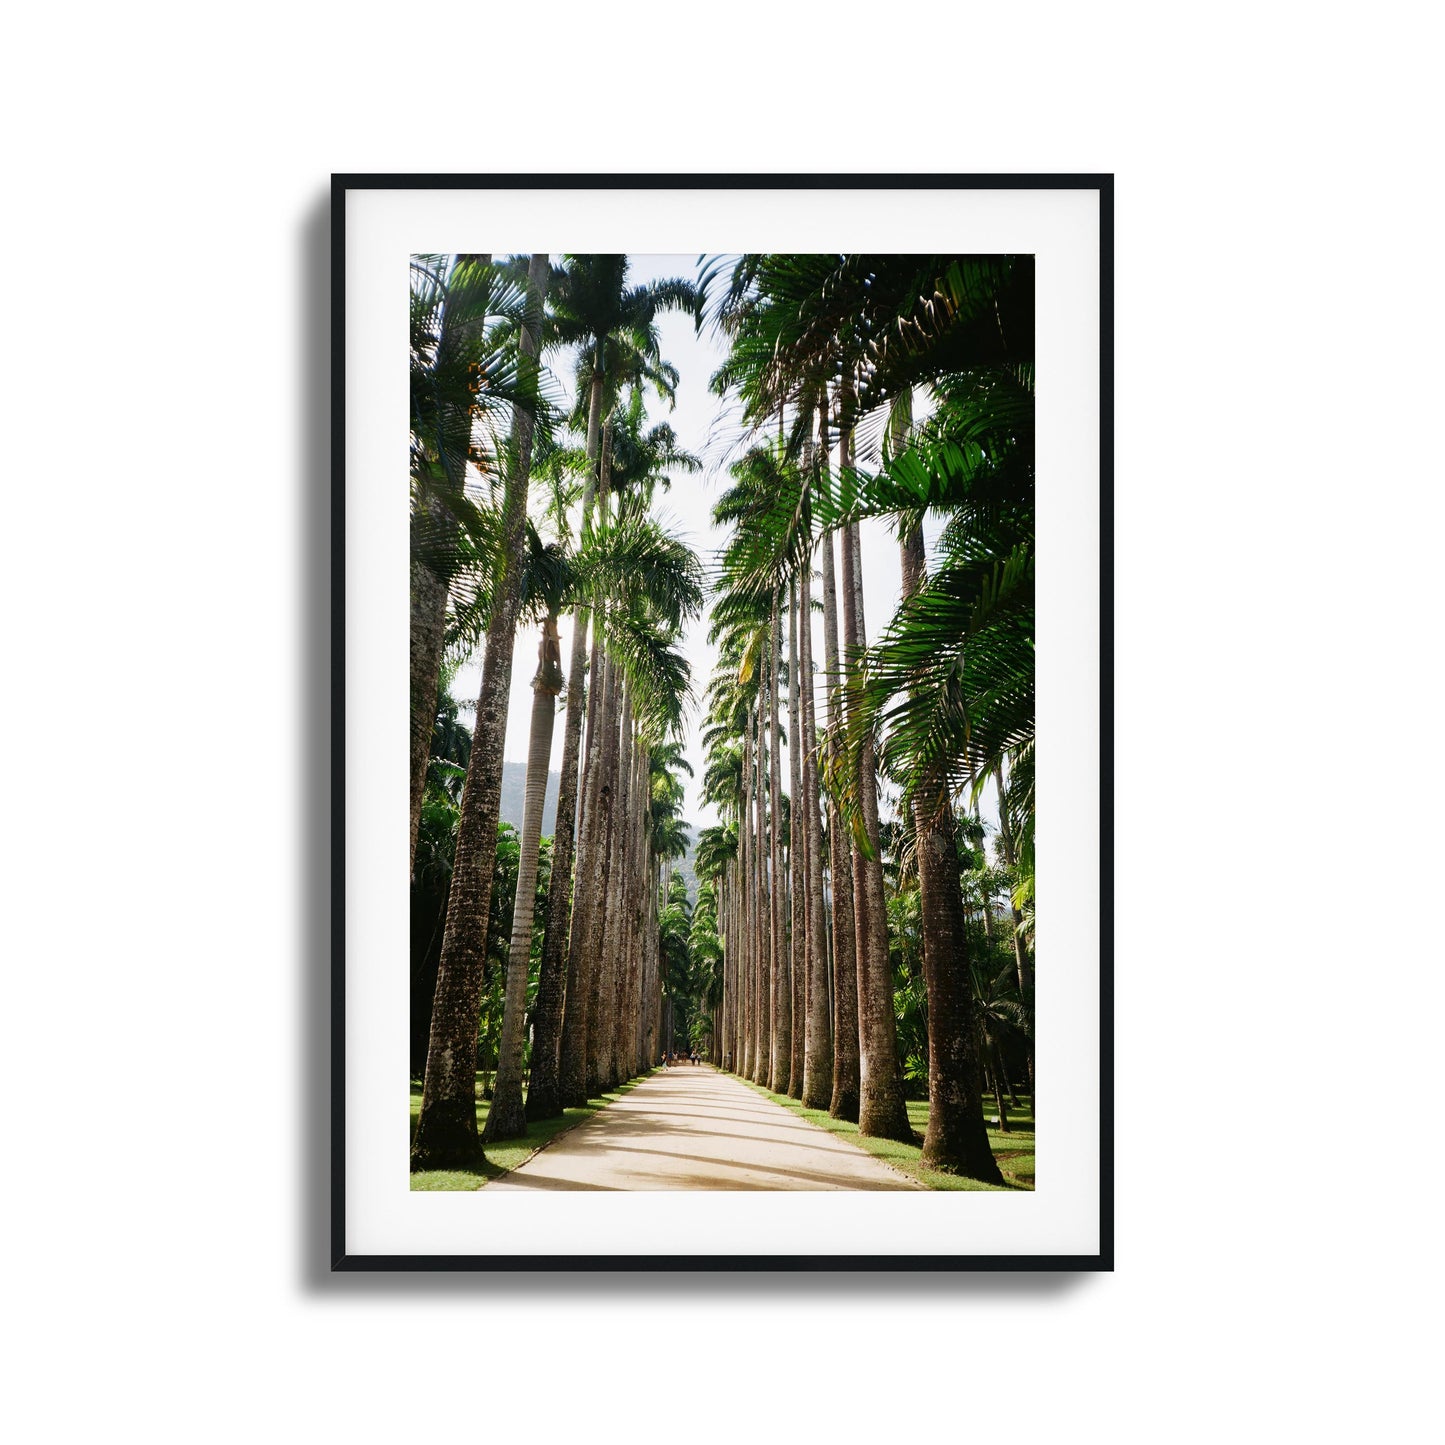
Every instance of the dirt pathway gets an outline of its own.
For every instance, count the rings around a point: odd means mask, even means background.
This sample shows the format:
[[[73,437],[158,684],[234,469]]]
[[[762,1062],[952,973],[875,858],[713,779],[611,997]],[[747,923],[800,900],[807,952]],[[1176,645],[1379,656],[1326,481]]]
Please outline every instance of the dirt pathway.
[[[682,1065],[658,1072],[514,1171],[486,1186],[487,1193],[499,1190],[882,1190],[922,1188],[845,1140],[812,1125],[729,1076],[705,1066]]]

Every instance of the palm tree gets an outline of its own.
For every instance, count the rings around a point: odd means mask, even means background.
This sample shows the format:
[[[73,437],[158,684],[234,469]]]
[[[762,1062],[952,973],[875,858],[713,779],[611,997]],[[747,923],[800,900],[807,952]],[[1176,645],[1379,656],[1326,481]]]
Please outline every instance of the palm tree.
[[[735,829],[725,823],[701,829],[693,861],[694,871],[702,889],[712,889],[712,930],[717,943],[717,953],[713,965],[716,975],[716,998],[713,1004],[715,1023],[713,1056],[716,1063],[731,1072],[733,1061],[733,1038],[731,1016],[734,1005],[735,984],[731,980],[731,963],[726,946],[726,934],[730,931],[725,921],[732,901],[728,891],[727,881],[737,854],[737,838]],[[709,797],[705,782],[704,797]]]
[[[857,751],[848,758],[852,771],[849,782],[855,787],[859,832],[853,855],[854,902],[858,956],[860,1081],[859,1133],[909,1141],[914,1137],[907,1113],[898,1058],[886,922],[886,899],[882,872],[875,756],[871,733],[859,730]],[[857,674],[857,660],[866,644],[859,538],[856,525],[841,532],[844,644],[855,660],[847,675],[849,683]]]
[[[829,1108],[830,1116],[858,1123],[860,1109],[860,1062],[859,1003],[864,988],[859,973],[859,954],[853,878],[857,853],[843,825],[836,798],[836,778],[844,765],[842,746],[844,736],[842,670],[840,653],[833,536],[825,533],[821,539],[826,672],[829,680],[828,772],[835,785],[829,792],[828,832],[833,905],[832,912],[836,988],[834,1082]],[[828,455],[827,410],[819,408],[819,453]]]
[[[861,515],[895,515],[902,526],[905,587],[902,605],[858,675],[856,718],[850,716],[850,748],[863,758],[881,721],[886,725],[883,765],[903,782],[914,814],[923,917],[925,973],[929,995],[930,1115],[924,1155],[935,1165],[995,1182],[1000,1178],[979,1121],[979,1057],[973,1043],[966,940],[950,788],[977,778],[1007,750],[1032,738],[1032,371],[1022,363],[933,377],[938,405],[930,423],[908,435],[908,389],[899,392],[894,445],[874,478],[841,468],[836,487],[820,499],[820,509],[847,533]],[[942,509],[948,520],[940,546],[942,566],[932,582],[924,565],[920,519],[924,509]]]
[[[922,927],[924,977],[928,1000],[928,1074],[930,1109],[922,1157],[934,1167],[991,1182],[1002,1182],[981,1118],[980,1073],[969,991],[967,930],[960,881],[952,802],[943,770],[934,766],[914,788],[912,805]],[[921,522],[911,518],[900,547],[904,602],[923,588],[927,576]],[[896,412],[895,441],[902,442],[908,423],[907,404]]]
[[[643,670],[650,667],[654,687],[664,680],[656,668],[658,647],[668,645],[655,630],[657,617],[673,629],[702,607],[701,573],[697,558],[681,540],[670,534],[651,518],[633,515],[618,522],[603,522],[590,531],[579,554],[573,559],[554,602],[557,610],[574,607],[579,631],[590,610],[603,611],[604,599],[614,603],[606,615],[615,631],[612,648],[625,662],[634,663],[634,683],[646,687]],[[561,1107],[559,1070],[567,984],[564,949],[544,941],[537,1006],[534,1018],[534,1043],[526,1109],[527,1120],[554,1118]],[[529,778],[536,767],[544,789],[551,744],[551,712],[549,708],[545,750],[539,763],[529,759]],[[560,934],[563,942],[571,919],[550,914],[549,940]],[[560,788],[559,809],[554,844],[552,900],[556,900],[557,839],[563,836]],[[549,624],[555,629],[556,609]]]
[[[648,381],[666,396],[677,374],[662,361],[655,328],[656,318],[666,310],[694,308],[697,295],[688,281],[666,281],[630,289],[626,284],[628,265],[626,256],[585,255],[568,257],[557,282],[552,311],[552,344],[578,346],[583,364],[578,394],[587,396],[587,479],[582,504],[582,535],[590,529],[602,466],[601,436],[604,414],[624,384]],[[584,986],[585,966],[579,951],[569,947],[575,898],[573,882],[584,688],[588,651],[586,628],[575,625],[567,681],[567,709],[561,764],[549,913],[552,924],[544,944],[543,967],[548,976],[562,976],[565,962],[566,990],[575,994]],[[586,1103],[584,1071],[575,1067],[553,1084],[549,1054],[543,1059],[543,1074],[529,1093],[528,1114],[534,1118],[555,1117],[564,1104]],[[559,1050],[577,1060],[585,1049],[585,1016],[579,1008],[571,1013],[574,1038],[559,1041]],[[594,643],[591,673],[594,691],[602,678]],[[587,696],[589,717],[595,709],[596,696]]]
[[[563,685],[557,620],[569,575],[561,548],[533,549],[532,590],[545,609],[537,670],[532,680],[534,698],[529,738],[517,884],[506,975],[504,1008],[493,1095],[482,1143],[498,1142],[524,1135],[526,1126],[522,1097],[523,1041],[527,986],[533,932],[537,866],[556,701]]]
[[[803,826],[800,753],[799,696],[798,588],[795,578],[789,584],[788,731],[789,742],[790,806],[788,825],[790,888],[789,934],[789,964],[792,980],[792,1055],[788,1094],[801,1100],[803,1090],[806,1022],[807,942],[807,914],[805,890],[805,854],[806,830]]]
[[[509,449],[509,471],[501,530],[501,572],[493,595],[474,738],[462,803],[446,926],[434,1000],[421,1107],[411,1155],[412,1169],[475,1168],[482,1156],[476,1128],[474,1080],[482,965],[492,880],[491,854],[498,821],[505,726],[517,613],[519,608],[527,495],[535,417],[535,402],[516,411]],[[546,254],[536,254],[529,263],[527,316],[519,346],[535,397],[544,302],[550,271]]]
[[[411,863],[414,867],[418,825],[433,721],[432,703],[440,670],[449,590],[463,570],[484,586],[494,560],[496,512],[469,489],[469,470],[484,481],[497,478],[500,428],[523,396],[515,344],[525,291],[482,256],[413,256],[411,266],[410,350],[411,440]]]
[[[811,610],[811,513],[805,502],[803,534],[809,543],[800,575],[800,705],[801,769],[807,867],[806,890],[808,956],[807,1009],[802,1102],[808,1108],[828,1108],[832,1095],[834,1052],[828,996],[828,973],[823,914],[822,842],[818,753],[813,680]]]
[[[783,874],[781,866],[781,796],[780,735],[778,701],[781,640],[779,624],[780,602],[779,588],[774,586],[768,636],[767,700],[769,736],[769,890],[770,976],[772,984],[771,1011],[773,1034],[771,1042],[772,1072],[767,1086],[775,1093],[787,1093],[791,1082],[792,989],[784,936]]]
[[[881,487],[860,474],[845,451],[835,478],[822,466],[808,469],[809,485],[797,505],[788,497],[754,522],[773,542],[807,527],[809,505],[842,545],[843,599],[842,677],[848,702],[844,766],[828,769],[851,829],[862,1051],[860,1127],[907,1138],[890,995],[876,782],[877,764],[904,780],[910,796],[934,801],[971,768],[980,776],[1004,752],[1032,747],[1032,370],[1032,262],[1028,258],[831,256],[748,256],[704,270],[703,305],[733,341],[721,381],[736,387],[753,421],[831,388],[844,449],[859,418],[924,384],[939,393],[941,421],[880,469]],[[873,652],[866,651],[858,517],[943,507],[949,519],[939,574],[911,594]],[[928,913],[941,928],[940,880],[934,877]],[[1026,812],[1018,833],[1031,839],[1032,813]],[[930,624],[947,616],[953,635]],[[873,755],[881,725],[884,754]],[[848,1031],[839,1020],[840,1056]],[[949,1009],[933,1010],[941,1029]],[[840,829],[829,829],[836,856]]]
[[[720,1027],[718,1015],[723,995],[722,949],[718,931],[718,890],[715,881],[700,882],[689,933],[689,946],[700,986],[700,1000],[707,1013],[706,1043],[709,1062],[720,1063]]]
[[[614,859],[625,837],[627,816],[615,817],[619,805],[627,807],[633,737],[622,713],[636,700],[644,701],[671,728],[687,686],[687,666],[671,661],[671,649],[683,619],[701,605],[700,589],[685,605],[646,593],[646,570],[639,564],[617,574],[611,594],[594,600],[592,660],[594,687],[588,706],[588,732],[567,974],[568,1005],[565,1012],[559,1072],[561,1102],[570,1105],[584,1100],[615,1072],[619,949],[623,914],[636,900],[621,898],[610,883]],[[694,466],[696,460],[677,450],[666,428],[643,433],[640,406],[612,413],[602,441],[600,507],[610,516],[612,457],[618,456],[617,517],[637,517],[654,487],[666,484],[661,467]],[[634,699],[637,667],[652,669],[649,697]],[[634,646],[629,657],[614,657],[617,649],[650,634],[655,645]],[[593,941],[599,935],[604,943],[599,952]],[[672,680],[660,686],[664,671]]]

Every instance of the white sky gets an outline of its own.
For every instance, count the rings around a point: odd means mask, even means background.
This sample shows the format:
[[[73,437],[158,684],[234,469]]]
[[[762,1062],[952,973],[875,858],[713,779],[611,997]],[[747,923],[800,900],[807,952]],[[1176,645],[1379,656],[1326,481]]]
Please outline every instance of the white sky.
[[[735,408],[709,393],[708,379],[724,360],[724,344],[707,331],[698,336],[691,317],[669,312],[658,322],[662,356],[677,367],[679,378],[675,411],[653,393],[648,393],[648,424],[665,420],[673,426],[680,446],[703,460],[703,472],[676,476],[671,491],[656,496],[653,510],[699,554],[708,569],[725,540],[725,532],[711,523],[711,509],[729,481],[726,468],[738,455],[739,419]],[[685,744],[694,779],[682,778],[688,792],[684,816],[694,829],[718,822],[716,812],[701,799],[701,782],[704,764],[700,743],[701,698],[717,655],[706,641],[709,623],[706,607],[702,616],[687,628],[682,648],[692,667],[694,703],[685,720]],[[901,577],[898,545],[884,524],[864,521],[861,532],[867,636],[871,642],[891,616],[900,598]],[[532,700],[530,682],[535,670],[541,627],[524,624],[517,633],[505,748],[506,759],[525,763]],[[675,275],[696,280],[696,255],[632,255],[629,285]],[[452,689],[454,696],[474,704],[480,685],[480,656],[456,673]],[[549,359],[560,388],[570,398],[572,354],[566,352]],[[815,616],[813,642],[815,666],[824,658],[821,616]],[[550,767],[559,769],[563,730],[560,708]],[[560,621],[563,660],[570,656],[571,617]],[[984,816],[992,823],[997,812],[990,791],[983,799]],[[822,688],[816,690],[820,722],[827,704]]]

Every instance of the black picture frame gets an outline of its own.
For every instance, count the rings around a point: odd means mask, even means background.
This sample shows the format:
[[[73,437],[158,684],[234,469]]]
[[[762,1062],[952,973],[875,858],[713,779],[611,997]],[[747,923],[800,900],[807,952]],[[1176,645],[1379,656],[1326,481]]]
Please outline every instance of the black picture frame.
[[[1112,173],[984,174],[442,174],[334,173],[331,184],[332,509],[331,722],[331,1214],[330,1265],[331,1271],[620,1271],[908,1272],[1111,1271],[1114,1267],[1114,1089],[1113,560],[1114,179]],[[483,190],[500,189],[914,190],[1081,190],[1098,192],[1099,294],[1099,752],[1099,1250],[1093,1254],[825,1255],[563,1254],[551,1255],[361,1254],[349,1252],[346,1240],[345,1070],[346,1066],[346,670],[345,637],[346,554],[346,195],[353,190]]]

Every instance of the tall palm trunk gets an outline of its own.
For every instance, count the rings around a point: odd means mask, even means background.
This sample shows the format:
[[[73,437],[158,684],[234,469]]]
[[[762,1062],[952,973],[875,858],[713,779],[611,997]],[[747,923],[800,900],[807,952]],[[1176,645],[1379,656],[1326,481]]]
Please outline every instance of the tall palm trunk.
[[[757,906],[757,894],[753,884],[753,731],[750,720],[743,720],[743,815],[738,823],[737,837],[743,860],[743,951],[740,961],[743,966],[743,1078],[751,1079],[756,1071],[757,1039],[757,988],[754,978],[757,962],[757,950],[754,946],[753,911]]]
[[[575,886],[575,899],[569,946],[569,979],[575,966],[579,981],[576,996],[579,1005],[575,1020],[575,1035],[580,1045],[575,1060],[569,1054],[569,1044],[574,1036],[574,1018],[570,1006],[565,1017],[562,1074],[564,1106],[573,1106],[577,1100],[586,1103],[592,1083],[588,1062],[597,1015],[596,993],[598,969],[597,947],[600,870],[599,800],[602,778],[604,700],[610,685],[612,663],[594,639],[584,763]]]
[[[609,774],[613,788],[612,811],[606,878],[602,896],[603,918],[602,937],[602,1019],[599,1027],[598,1078],[599,1090],[604,1092],[617,1087],[617,1044],[621,937],[626,882],[624,856],[628,826],[627,695],[625,684],[619,684],[620,703],[615,744],[616,752]]]
[[[833,1058],[824,931],[818,765],[813,693],[811,602],[811,546],[806,553],[800,576],[800,665],[801,759],[804,799],[803,813],[807,836],[808,979],[803,1102],[806,1108],[826,1109],[830,1103],[833,1080]]]
[[[597,1095],[606,1073],[605,1059],[610,1043],[610,992],[605,953],[607,896],[610,883],[616,795],[614,774],[617,746],[616,694],[619,684],[618,670],[609,659],[598,711],[599,752],[595,773],[595,819],[588,851],[592,854],[589,883],[588,917],[592,926],[581,945],[594,951],[596,959],[590,971],[587,1054],[587,1097]]]
[[[412,1169],[475,1168],[481,1157],[475,1114],[475,1068],[486,937],[494,869],[506,719],[523,559],[525,514],[535,420],[533,408],[520,407],[513,425],[513,469],[506,491],[502,529],[502,568],[489,622],[473,744],[463,791],[447,918],[434,998],[421,1108],[411,1156]],[[520,343],[523,365],[534,370],[540,347],[542,308],[550,272],[546,254],[532,255],[528,276],[528,313]]]
[[[721,1067],[728,1072],[734,1072],[734,1041],[733,1020],[736,1009],[736,994],[734,945],[732,911],[731,863],[724,863],[719,886],[719,924],[722,936],[723,968]]]
[[[601,748],[600,726],[601,702],[608,665],[599,644],[597,623],[594,618],[587,703],[586,753],[581,775],[573,906],[569,930],[566,995],[559,1072],[559,1090],[563,1107],[580,1107],[587,1102],[587,1053],[592,1014],[595,952],[582,945],[589,936],[594,889],[591,871],[595,857],[596,795]]]
[[[854,901],[858,958],[860,1043],[860,1133],[908,1142],[913,1139],[897,1056],[896,1031],[881,854],[875,758],[871,739],[865,737],[860,743],[856,781],[857,806],[868,849],[856,848],[853,861]],[[842,543],[844,616],[844,641],[851,653],[844,665],[855,671],[866,641],[858,528],[854,525],[844,529]]]
[[[788,688],[790,799],[789,861],[790,879],[790,968],[792,987],[792,1048],[789,1095],[801,1099],[805,1075],[804,1056],[806,1031],[807,921],[804,875],[805,834],[800,755],[802,732],[799,720],[799,659],[797,587],[791,582],[789,593],[789,665]]]
[[[735,951],[734,978],[736,993],[734,1020],[734,1066],[739,1078],[745,1074],[744,1059],[746,1031],[746,975],[745,914],[743,836],[740,828],[738,854],[732,865],[733,887],[733,918],[732,941]]]
[[[855,1123],[859,1120],[860,1098],[859,988],[853,882],[853,872],[857,862],[851,836],[843,824],[836,800],[829,799],[829,833],[832,892],[832,933],[836,998],[834,1088],[829,1107],[830,1116]],[[833,540],[830,533],[822,537],[823,560],[822,575],[826,664],[829,687],[828,749],[830,758],[837,767],[842,759],[844,719],[844,686],[840,659]]]
[[[735,1070],[740,1078],[745,1075],[744,1060],[746,1041],[746,1009],[747,1005],[746,974],[745,912],[743,833],[740,827],[738,855],[733,864],[734,895],[733,910],[733,938],[736,956],[735,965],[736,1005],[734,1022],[735,1032],[735,1048],[734,1052]]]
[[[635,1072],[643,1072],[649,1067],[654,1033],[654,1015],[655,1011],[652,910],[658,889],[658,865],[650,852],[643,892],[640,932],[641,946],[641,999],[638,1023]]]
[[[605,987],[607,991],[606,1019],[607,1025],[603,1048],[603,1088],[613,1090],[621,1080],[619,1053],[624,989],[626,912],[630,880],[628,848],[632,826],[630,788],[631,782],[630,731],[627,721],[627,693],[623,693],[623,716],[620,722],[615,784],[612,854],[609,867],[611,882],[606,898],[607,911],[604,932]]]
[[[726,862],[722,871],[719,896],[720,939],[723,953],[722,1044],[722,1066],[725,1071],[735,1073],[734,1017],[736,1009],[736,985],[733,952],[733,882],[731,862]]]
[[[642,879],[648,864],[642,828],[642,771],[647,751],[634,737],[628,791],[630,800],[626,863],[626,895],[623,932],[623,980],[618,1035],[618,1065],[620,1078],[624,1081],[636,1075],[642,1010],[640,941],[642,925]]]
[[[410,836],[409,878],[414,871],[416,847],[432,739],[437,713],[437,695],[444,641],[448,585],[423,559],[413,556],[410,569],[411,610],[410,627]],[[440,507],[428,500],[434,526],[441,524]]]
[[[414,552],[410,569],[411,610],[410,627],[410,844],[409,878],[414,871],[415,855],[431,742],[437,714],[436,704],[442,658],[449,587],[447,579]],[[431,530],[457,529],[443,505],[432,495],[425,502]],[[490,265],[490,253],[470,257],[483,265]]]
[[[1003,1182],[991,1149],[982,1116],[981,1077],[967,947],[967,937],[952,803],[944,770],[935,767],[914,793],[913,808],[922,923],[923,965],[928,1004],[929,1115],[922,1156],[932,1167],[988,1182]],[[901,546],[902,594],[905,602],[923,586],[926,574],[922,528],[914,525]]]
[[[655,868],[653,882],[649,892],[647,933],[652,983],[652,999],[649,1016],[650,1031],[642,1062],[644,1070],[652,1068],[658,1058],[660,1050],[662,998],[660,944],[659,932],[660,904]],[[715,1039],[715,1047],[720,1047],[720,1041]]]
[[[548,926],[544,940],[535,1013],[532,1067],[526,1103],[527,1118],[533,1121],[556,1117],[563,1111],[560,1074],[565,1001],[575,981],[569,972],[567,947],[572,917],[574,885],[573,880],[581,737],[587,652],[588,614],[580,606],[573,611],[573,628],[567,684],[567,703],[548,895]],[[584,538],[590,529],[597,486],[603,382],[599,343],[590,395],[587,441],[588,471],[582,503],[581,527]]]
[[[503,1019],[493,1095],[482,1143],[498,1142],[524,1136],[526,1125],[522,1086],[526,999],[534,921],[537,866],[557,697],[561,689],[560,643],[555,615],[545,619],[539,650],[538,669],[532,683],[534,689],[515,902],[505,985]]]
[[[728,867],[724,865],[717,882],[719,944],[722,954],[722,986],[719,1004],[719,1066],[726,1071],[731,1071],[732,1054],[731,1049],[730,1022],[733,986],[731,981],[730,942],[730,900]]]
[[[642,801],[638,829],[643,862],[639,870],[637,896],[639,977],[636,1027],[634,1031],[633,1074],[644,1073],[650,1065],[652,947],[657,934],[653,916],[659,894],[660,863],[653,851],[651,835],[651,758],[644,753],[640,770],[639,784]]]
[[[771,888],[767,875],[768,848],[765,813],[765,772],[768,767],[763,729],[764,715],[764,699],[760,674],[758,701],[755,716],[756,745],[755,749],[756,773],[754,796],[756,842],[755,859],[755,892],[756,900],[754,946],[757,964],[757,1043],[755,1081],[765,1086],[771,1073],[771,950],[769,917]]]
[[[778,692],[781,650],[779,589],[773,589],[769,633],[768,678],[769,764],[769,861],[771,881],[769,904],[771,966],[772,1068],[768,1086],[775,1093],[786,1094],[791,1080],[791,982],[784,936],[784,877],[781,865],[781,788]]]
[[[614,830],[613,886],[609,897],[609,919],[604,943],[611,984],[609,1047],[606,1052],[608,1088],[614,1088],[628,1077],[623,1041],[627,1032],[627,989],[630,934],[635,820],[635,749],[630,688],[624,691],[619,729]]]
[[[601,644],[605,608],[594,603],[586,705],[586,738],[580,777],[573,906],[567,945],[567,998],[569,1002],[565,1008],[559,1070],[559,1090],[563,1107],[580,1107],[588,1101],[590,1083],[591,1030],[595,1025],[598,958],[593,944],[595,915],[598,905],[598,814],[604,699],[613,667]],[[610,431],[603,434],[599,443],[597,504],[605,522],[608,516]]]

